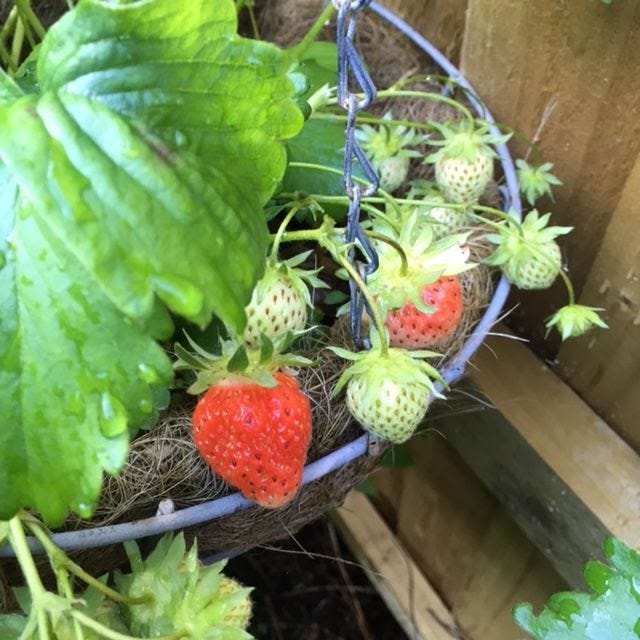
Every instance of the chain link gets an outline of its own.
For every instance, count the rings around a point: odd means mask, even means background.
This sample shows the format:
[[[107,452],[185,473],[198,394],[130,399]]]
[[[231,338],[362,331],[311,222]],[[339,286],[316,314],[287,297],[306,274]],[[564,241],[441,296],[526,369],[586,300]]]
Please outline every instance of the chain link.
[[[356,14],[370,4],[372,0],[332,0],[337,12],[338,83],[337,98],[339,105],[348,113],[345,135],[344,170],[344,187],[349,200],[346,241],[351,247],[349,251],[348,258],[365,282],[368,276],[378,268],[378,258],[375,250],[360,225],[361,199],[376,193],[379,187],[379,176],[366,156],[356,138],[357,115],[370,106],[376,97],[376,88],[354,44],[356,29]],[[366,303],[361,291],[354,281],[350,280],[350,321],[353,340],[358,345],[361,341],[360,333],[362,313]],[[363,184],[355,179],[353,174],[356,163],[361,167],[367,182]],[[366,263],[356,260],[354,244],[358,241],[366,259]],[[362,93],[362,97],[349,89],[351,80]]]

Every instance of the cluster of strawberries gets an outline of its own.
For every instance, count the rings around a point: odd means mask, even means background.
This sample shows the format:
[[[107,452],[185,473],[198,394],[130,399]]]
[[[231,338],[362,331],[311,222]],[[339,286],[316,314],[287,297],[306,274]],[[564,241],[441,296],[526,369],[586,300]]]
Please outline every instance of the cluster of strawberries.
[[[444,382],[428,359],[441,356],[464,315],[464,296],[459,274],[476,266],[469,262],[468,240],[475,227],[492,230],[484,237],[495,248],[484,263],[499,267],[510,282],[521,289],[547,289],[563,271],[556,238],[571,228],[548,226],[550,215],[532,210],[521,223],[508,214],[477,204],[494,175],[495,145],[504,143],[509,136],[493,136],[487,123],[467,119],[431,127],[440,135],[430,139],[394,122],[388,114],[377,127],[365,125],[359,132],[360,142],[380,175],[385,210],[367,207],[372,214],[365,228],[380,257],[380,266],[363,287],[373,318],[362,318],[369,331],[371,348],[356,353],[340,347],[327,347],[350,363],[333,391],[338,395],[346,386],[346,402],[352,414],[365,430],[394,444],[406,441],[415,431]],[[314,271],[299,268],[309,254],[281,261],[273,251],[246,311],[247,325],[243,335],[223,342],[220,354],[210,354],[194,345],[194,354],[179,348],[177,368],[198,368],[198,378],[190,390],[203,394],[193,415],[193,436],[198,450],[216,473],[261,506],[276,508],[290,501],[298,490],[312,432],[311,403],[298,385],[292,367],[311,364],[299,355],[285,352],[294,338],[307,331],[313,304],[309,288],[325,286]],[[564,338],[581,334],[594,325],[605,326],[594,310],[571,302],[547,323],[558,327]],[[558,183],[547,164],[535,167],[519,160],[518,173],[522,190],[532,204]],[[437,150],[423,159],[434,166],[435,182],[414,181],[403,198],[391,195],[407,184],[410,163],[425,143]],[[340,230],[327,220],[315,238],[347,272]],[[276,243],[282,239],[282,227]]]

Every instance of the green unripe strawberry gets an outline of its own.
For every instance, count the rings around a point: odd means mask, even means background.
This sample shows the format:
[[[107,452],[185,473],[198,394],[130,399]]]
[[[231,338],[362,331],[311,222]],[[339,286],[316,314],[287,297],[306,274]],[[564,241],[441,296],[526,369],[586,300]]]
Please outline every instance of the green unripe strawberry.
[[[558,276],[562,267],[562,260],[560,248],[554,240],[537,246],[537,253],[529,252],[527,256],[523,256],[518,259],[507,262],[503,270],[507,278],[521,290],[539,290],[549,288]]]
[[[251,640],[251,636],[244,629],[246,617],[236,617],[235,612],[239,606],[243,607],[251,589],[239,588],[232,591],[221,587],[225,579],[222,573],[225,561],[205,567],[198,559],[196,543],[187,551],[182,532],[176,536],[165,534],[147,559],[143,560],[136,544],[132,542],[124,543],[131,566],[131,574],[116,573],[115,579],[119,592],[131,598],[145,598],[140,604],[125,605],[127,618],[132,634],[144,637],[172,636],[179,633],[184,640]]]
[[[380,188],[390,193],[395,191],[401,187],[407,180],[410,166],[410,160],[409,156],[397,155],[386,158],[380,162],[374,165],[379,174],[380,182]]]
[[[433,380],[442,381],[437,371],[420,358],[438,355],[431,352],[421,351],[408,352],[401,349],[390,348],[385,354],[378,345],[365,352],[354,353],[338,348],[331,348],[336,354],[354,362],[340,377],[334,393],[338,393],[346,385],[346,401],[351,414],[367,431],[393,443],[401,443],[410,438],[424,418],[432,397],[436,393]]]
[[[275,261],[270,259],[267,263],[264,275],[254,289],[250,303],[245,309],[248,321],[242,338],[248,347],[254,349],[259,347],[262,334],[273,342],[280,335],[290,332],[297,333],[304,330],[308,321],[308,312],[312,305],[309,285],[318,288],[327,286],[316,276],[317,270],[303,270],[298,267],[312,252],[306,252],[285,261]]]
[[[602,328],[608,328],[608,326],[600,317],[598,312],[604,310],[602,309],[573,303],[561,308],[552,316],[546,321],[547,333],[553,328],[556,328],[560,334],[563,341],[569,338],[582,336],[596,326]]]
[[[521,224],[511,220],[501,223],[497,231],[486,236],[488,240],[498,247],[486,260],[487,264],[501,267],[504,274],[510,282],[519,288],[527,290],[544,289],[551,286],[562,269],[561,251],[554,238],[572,231],[570,227],[548,227],[550,214],[541,215],[534,209],[525,218]]]
[[[362,125],[356,132],[356,137],[366,155],[379,175],[381,189],[390,192],[396,191],[407,181],[410,164],[410,158],[421,156],[415,147],[427,140],[424,136],[405,126],[387,124],[383,122],[378,126]],[[383,120],[393,120],[392,112],[388,112],[383,116]]]
[[[435,164],[435,180],[448,202],[463,204],[475,202],[484,192],[493,175],[493,165],[496,154],[491,145],[505,142],[510,136],[498,136],[490,133],[488,124],[483,122],[478,123],[468,120],[445,124],[432,123],[442,136],[442,140],[430,140],[430,143],[440,147],[438,151],[428,156],[424,161]]]
[[[249,625],[252,613],[252,602],[245,587],[235,580],[224,575],[218,589],[217,597],[226,599],[233,597],[234,603],[232,607],[226,611],[223,617],[224,624],[241,628],[246,629]],[[240,598],[234,597],[240,594]]]
[[[423,204],[418,204],[414,209],[418,214],[418,228],[422,230],[427,224],[431,226],[434,242],[441,239],[460,232],[471,225],[472,221],[466,212],[438,205],[445,205],[447,201],[433,183],[421,180],[413,183],[414,185],[407,195],[408,198],[422,200]]]

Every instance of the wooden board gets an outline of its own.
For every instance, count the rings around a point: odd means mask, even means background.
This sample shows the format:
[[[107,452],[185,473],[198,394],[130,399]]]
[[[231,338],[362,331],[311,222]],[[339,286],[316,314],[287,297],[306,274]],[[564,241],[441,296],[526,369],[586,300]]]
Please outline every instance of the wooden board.
[[[364,495],[353,491],[347,498],[344,505],[335,513],[335,519],[347,543],[359,562],[363,563],[371,580],[411,640],[450,640],[461,637],[453,616],[377,512]]]
[[[438,420],[438,428],[507,508],[514,518],[566,579],[574,585],[581,583],[581,568],[585,559],[599,555],[604,535],[614,534],[632,546],[640,548],[640,460],[635,452],[618,436],[565,384],[521,343],[503,338],[491,338],[474,359],[471,380],[496,408]]]
[[[630,445],[640,451],[640,317],[640,217],[638,208],[640,201],[640,162],[639,158],[627,182],[608,228],[598,255],[590,271],[580,302],[587,305],[605,308],[604,317],[611,328],[607,331],[595,331],[577,340],[569,341],[560,349],[558,371]]]
[[[529,541],[492,494],[482,484],[449,443],[439,433],[431,432],[427,437],[413,439],[408,446],[415,465],[402,469],[385,469],[376,474],[373,480],[380,493],[375,505],[384,505],[383,512],[395,509],[396,535],[451,610],[469,640],[511,640],[522,637],[511,616],[512,607],[521,602],[532,602],[537,609],[553,593],[566,588],[566,584],[536,547]]]
[[[469,0],[462,56],[462,69],[501,122],[511,125],[530,138],[538,137],[543,158],[552,162],[564,186],[556,190],[556,203],[544,202],[541,207],[553,210],[558,224],[576,225],[576,230],[564,244],[572,276],[579,292],[584,284],[622,190],[640,152],[640,73],[640,3],[624,0],[608,6],[599,1],[575,1]],[[544,348],[542,322],[565,298],[560,286],[550,292],[520,296],[521,307],[514,313],[512,327],[537,338],[537,348]]]
[[[432,42],[437,47],[451,60],[456,64],[459,62],[460,54],[465,26],[465,14],[467,6],[467,0],[384,0],[380,3],[394,11]]]

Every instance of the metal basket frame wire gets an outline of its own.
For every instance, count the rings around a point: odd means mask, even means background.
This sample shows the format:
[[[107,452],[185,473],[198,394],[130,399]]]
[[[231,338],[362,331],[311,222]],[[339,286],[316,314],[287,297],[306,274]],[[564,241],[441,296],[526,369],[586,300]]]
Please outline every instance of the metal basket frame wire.
[[[256,505],[237,492],[194,506],[140,520],[89,529],[55,533],[51,536],[55,544],[67,552],[102,547],[200,525]],[[464,89],[468,90],[468,98],[476,113],[491,124],[492,133],[500,133],[490,112],[480,100],[470,84],[457,68],[432,44],[392,11],[372,2],[367,8],[397,29],[435,62],[451,80]],[[460,350],[439,372],[449,386],[457,381],[464,375],[466,364],[480,346],[500,315],[510,290],[510,283],[502,276],[496,288],[492,300],[482,317]],[[302,478],[303,485],[313,482],[340,468],[359,457],[367,455],[369,442],[368,433],[306,466]],[[502,144],[495,147],[503,172],[506,185],[501,189],[503,200],[503,209],[519,221],[522,215],[518,184],[513,160],[506,146]],[[43,549],[35,539],[30,538],[29,545],[33,553],[42,553]],[[11,547],[0,547],[0,557],[13,556]]]

